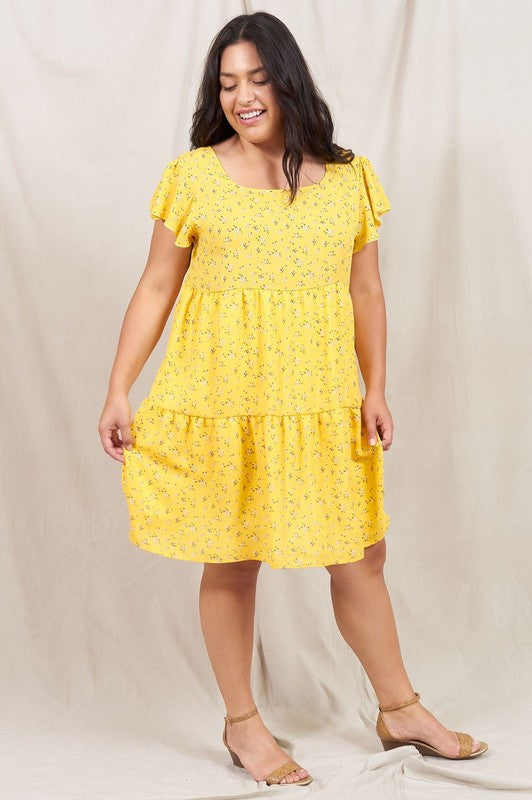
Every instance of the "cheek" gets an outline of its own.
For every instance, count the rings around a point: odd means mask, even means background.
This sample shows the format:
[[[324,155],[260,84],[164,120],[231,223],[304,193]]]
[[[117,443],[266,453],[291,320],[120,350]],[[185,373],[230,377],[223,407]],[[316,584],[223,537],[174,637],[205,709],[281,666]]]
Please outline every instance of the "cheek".
[[[231,104],[230,95],[229,95],[224,92],[220,92],[219,96],[220,104],[223,110],[225,110],[229,109]]]
[[[264,104],[267,105],[274,114],[280,114],[280,108],[278,104],[277,100],[272,90],[270,89],[265,93],[264,98]]]

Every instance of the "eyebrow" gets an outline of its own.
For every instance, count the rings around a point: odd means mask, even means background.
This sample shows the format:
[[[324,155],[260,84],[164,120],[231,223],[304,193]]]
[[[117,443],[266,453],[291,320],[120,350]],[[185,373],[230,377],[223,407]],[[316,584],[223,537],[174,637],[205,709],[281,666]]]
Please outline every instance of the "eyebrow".
[[[254,74],[258,72],[263,71],[265,68],[261,66],[247,72],[248,75]],[[221,76],[234,77],[236,76],[232,73],[226,72],[220,72],[219,75]]]

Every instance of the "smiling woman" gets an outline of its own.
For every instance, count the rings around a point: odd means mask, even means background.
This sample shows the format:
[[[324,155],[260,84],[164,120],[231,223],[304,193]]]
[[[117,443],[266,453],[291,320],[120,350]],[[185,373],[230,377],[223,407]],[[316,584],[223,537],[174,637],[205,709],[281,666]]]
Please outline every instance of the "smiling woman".
[[[216,35],[208,52],[191,130],[191,141],[194,147],[213,146],[226,171],[240,185],[255,188],[289,188],[289,203],[294,201],[299,187],[319,182],[323,176],[326,163],[349,163],[353,157],[352,151],[334,144],[332,118],[328,107],[314,83],[307,64],[293,35],[281,21],[266,11],[234,18]],[[213,102],[213,96],[218,96],[219,103]]]
[[[214,148],[227,173],[233,175],[236,183],[257,188],[284,188],[289,181],[283,167],[283,154],[285,146],[285,134],[284,117],[270,78],[258,80],[258,76],[268,75],[254,44],[246,40],[225,47],[221,55],[220,84],[220,105],[228,121],[238,133]],[[324,163],[304,152],[299,169],[298,187],[316,183],[324,176]]]
[[[258,66],[247,70],[243,75],[221,69],[220,74],[221,83],[220,102],[226,116],[231,113],[237,121],[248,127],[252,126],[269,111],[268,122],[277,127],[280,120],[279,106],[271,89],[271,84],[268,79],[257,80],[252,77],[261,74],[265,74],[264,66]],[[241,66],[245,66],[249,63],[258,62],[259,58],[255,46],[250,42],[243,42],[239,45],[228,46],[223,52],[221,63],[222,67],[231,67],[237,70]],[[225,84],[224,80],[237,78],[237,82],[229,86]]]
[[[384,507],[384,452],[392,442],[393,423],[385,398],[385,312],[376,245],[381,218],[392,207],[370,159],[334,143],[331,114],[313,82],[300,49],[283,22],[264,11],[236,16],[218,33],[209,49],[191,131],[192,148],[169,160],[153,192],[149,209],[155,224],[147,267],[128,309],[112,374],[110,395],[100,423],[105,451],[123,462],[122,483],[130,514],[130,540],[139,547],[168,558],[204,562],[199,602],[202,633],[227,712],[222,738],[234,763],[260,782],[300,785],[313,780],[307,770],[288,757],[263,722],[253,700],[250,677],[256,580],[262,561],[275,568],[325,567],[330,574],[331,596],[338,628],[364,667],[381,703],[376,730],[386,750],[406,743],[447,758],[464,758],[483,753],[468,734],[449,732],[418,702],[402,661],[393,612],[384,581],[385,537],[390,521]],[[150,390],[131,421],[127,393],[163,329],[178,291],[167,348]],[[357,357],[360,352],[366,392],[364,399],[359,387]]]

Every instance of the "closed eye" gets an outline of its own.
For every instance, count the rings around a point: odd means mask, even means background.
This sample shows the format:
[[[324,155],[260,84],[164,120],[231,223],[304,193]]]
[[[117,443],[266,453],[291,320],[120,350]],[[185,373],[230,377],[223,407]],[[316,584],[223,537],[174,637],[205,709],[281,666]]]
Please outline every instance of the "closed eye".
[[[252,81],[257,85],[263,85],[269,82],[269,79],[261,81]],[[236,85],[229,87],[221,87],[226,91],[231,91],[235,89]]]

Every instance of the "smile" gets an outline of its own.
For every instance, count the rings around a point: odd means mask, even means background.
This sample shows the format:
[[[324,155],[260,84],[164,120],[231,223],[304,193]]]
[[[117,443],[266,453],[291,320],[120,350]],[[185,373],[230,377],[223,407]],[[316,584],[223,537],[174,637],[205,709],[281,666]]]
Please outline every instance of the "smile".
[[[265,114],[265,110],[261,110],[259,111],[255,111],[237,114],[237,116],[241,119],[252,119],[256,117],[261,116],[264,112]]]

